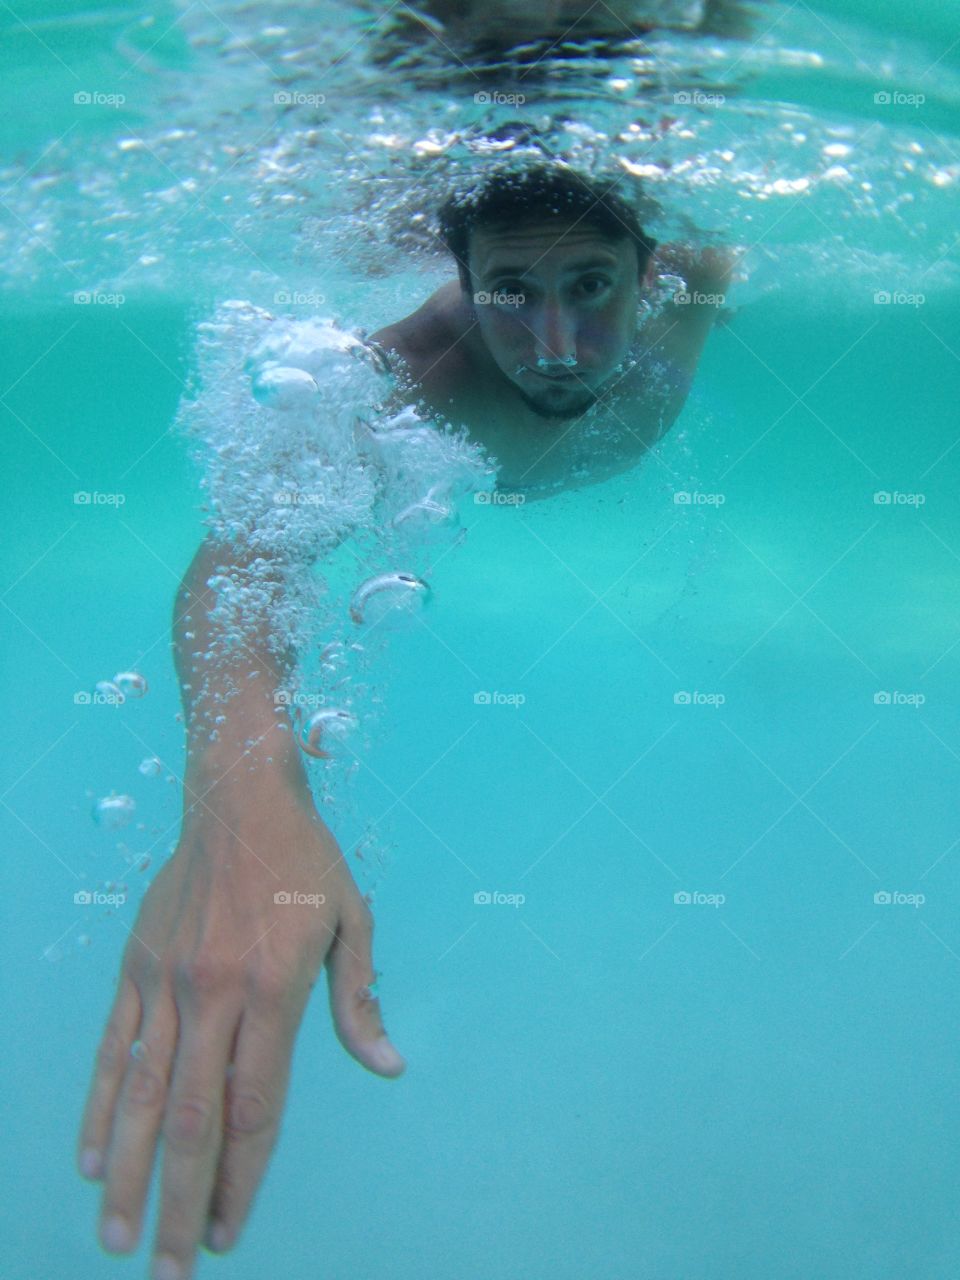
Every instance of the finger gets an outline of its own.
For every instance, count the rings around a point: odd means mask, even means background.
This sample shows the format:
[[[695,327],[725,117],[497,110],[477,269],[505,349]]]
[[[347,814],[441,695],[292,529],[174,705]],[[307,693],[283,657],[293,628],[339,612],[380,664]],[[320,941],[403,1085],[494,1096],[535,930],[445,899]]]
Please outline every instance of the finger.
[[[112,1252],[129,1252],[136,1247],[141,1229],[144,1205],[149,1188],[157,1142],[177,1039],[177,1016],[175,1006],[169,996],[161,996],[145,1014],[136,1053],[127,1056],[125,1073],[116,1108],[108,1153],[100,1221],[100,1238],[104,1248]]]
[[[181,1036],[163,1123],[164,1152],[159,1220],[155,1242],[154,1275],[159,1280],[180,1280],[192,1274],[195,1253],[204,1234],[222,1141],[224,1084],[239,1018],[239,1008],[233,1001],[225,1002],[214,992],[199,996],[194,991],[180,1003]]]
[[[283,1010],[284,991],[271,1000],[265,993],[252,997],[241,1021],[232,1062],[225,1088],[223,1141],[209,1213],[205,1242],[208,1248],[220,1252],[232,1248],[248,1216],[277,1138],[286,1093],[295,1038],[309,992],[308,987],[294,1007]]]
[[[138,1033],[141,1015],[141,1002],[135,985],[125,974],[122,979],[101,1041],[80,1127],[77,1148],[77,1160],[80,1173],[87,1178],[98,1179],[103,1175],[115,1108],[129,1060],[130,1048]]]
[[[389,1040],[382,1022],[378,998],[368,990],[376,976],[372,961],[373,917],[366,904],[341,916],[335,939],[326,958],[331,1011],[337,1035],[343,1047],[363,1065],[378,1075],[398,1077],[405,1069],[406,1064]]]

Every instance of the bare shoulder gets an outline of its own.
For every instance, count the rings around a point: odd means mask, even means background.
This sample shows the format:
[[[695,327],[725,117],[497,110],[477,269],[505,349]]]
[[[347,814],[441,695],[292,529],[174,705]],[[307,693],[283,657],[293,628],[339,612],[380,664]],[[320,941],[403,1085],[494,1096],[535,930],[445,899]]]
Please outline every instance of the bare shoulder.
[[[460,285],[454,280],[438,289],[417,310],[370,335],[370,340],[386,350],[396,352],[415,373],[440,357],[456,338],[461,309]]]

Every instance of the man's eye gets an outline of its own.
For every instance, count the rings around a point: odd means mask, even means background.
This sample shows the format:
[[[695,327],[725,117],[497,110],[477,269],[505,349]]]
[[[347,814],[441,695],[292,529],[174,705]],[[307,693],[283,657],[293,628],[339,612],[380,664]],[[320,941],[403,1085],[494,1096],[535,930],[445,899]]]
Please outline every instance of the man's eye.
[[[590,297],[597,296],[610,286],[610,281],[604,277],[596,276],[583,278],[579,283],[579,288]]]

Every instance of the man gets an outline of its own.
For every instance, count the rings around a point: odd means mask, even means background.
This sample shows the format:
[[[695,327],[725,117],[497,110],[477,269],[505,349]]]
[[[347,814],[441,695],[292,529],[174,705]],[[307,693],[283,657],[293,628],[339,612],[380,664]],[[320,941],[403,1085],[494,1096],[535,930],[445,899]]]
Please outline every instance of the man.
[[[326,966],[333,1022],[342,1045],[369,1070],[391,1078],[405,1066],[386,1036],[372,984],[372,914],[356,888],[336,841],[316,812],[296,741],[274,697],[286,670],[270,642],[269,625],[214,671],[204,657],[217,646],[216,592],[207,584],[228,555],[242,573],[242,555],[207,543],[197,552],[178,597],[173,633],[189,728],[184,817],[179,846],[150,885],[124,956],[120,984],[101,1048],[79,1137],[80,1171],[105,1181],[100,1233],[105,1248],[118,1253],[136,1248],[158,1136],[165,1140],[154,1275],[160,1280],[189,1276],[199,1241],[218,1251],[230,1248],[246,1218],[278,1131],[296,1032],[317,973]],[[485,183],[473,198],[448,202],[441,214],[441,232],[457,263],[458,279],[438,290],[419,310],[371,339],[397,367],[396,399],[466,427],[499,459],[501,485],[541,495],[633,466],[678,415],[731,269],[729,256],[671,246],[657,252],[617,193],[582,179],[559,165]],[[682,274],[690,301],[678,299],[642,325],[644,294],[659,269]],[[276,905],[278,889],[324,899],[321,907]]]
[[[440,288],[417,312],[373,335],[372,340],[402,357],[405,375],[401,395],[420,400],[437,415],[463,425],[500,461],[499,486],[539,491],[567,487],[585,465],[594,481],[631,467],[675,420],[685,400],[706,336],[719,310],[732,265],[731,257],[713,249],[699,253],[678,244],[660,248],[645,236],[632,209],[608,183],[591,183],[560,166],[536,166],[495,177],[463,200],[450,199],[440,213],[440,234],[457,263],[458,279]],[[658,273],[679,273],[687,288],[644,325],[637,319]]]

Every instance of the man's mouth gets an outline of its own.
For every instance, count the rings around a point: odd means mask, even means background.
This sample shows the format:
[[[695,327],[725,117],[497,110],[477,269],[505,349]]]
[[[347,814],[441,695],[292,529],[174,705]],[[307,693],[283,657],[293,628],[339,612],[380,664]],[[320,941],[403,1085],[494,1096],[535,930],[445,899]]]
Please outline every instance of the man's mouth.
[[[529,372],[542,379],[552,382],[564,382],[577,380],[577,376],[569,372],[553,374],[546,373],[542,371],[527,369],[526,372]]]

